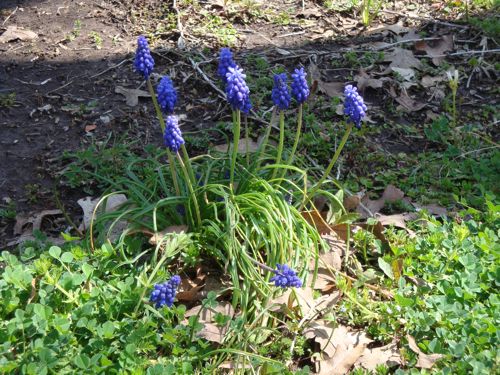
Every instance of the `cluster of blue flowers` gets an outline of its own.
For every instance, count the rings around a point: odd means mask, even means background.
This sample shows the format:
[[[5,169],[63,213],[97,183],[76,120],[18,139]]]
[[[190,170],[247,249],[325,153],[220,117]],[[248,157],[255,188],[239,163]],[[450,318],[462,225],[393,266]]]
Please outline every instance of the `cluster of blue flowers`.
[[[301,279],[297,276],[297,272],[289,267],[288,265],[284,264],[276,264],[276,270],[274,271],[275,275],[269,281],[274,282],[275,286],[283,288],[295,287],[299,288],[302,287],[302,283]]]
[[[157,90],[157,97],[160,107],[165,113],[169,114],[173,113],[175,105],[177,101],[177,94],[172,81],[169,76],[164,76],[160,81]]]
[[[274,84],[271,95],[272,99],[274,103],[280,110],[284,110],[288,108],[290,104],[291,98],[290,91],[287,84],[287,73],[283,73],[279,74],[274,74]]]
[[[218,74],[224,83],[227,100],[233,109],[248,113],[252,107],[250,99],[250,91],[245,80],[246,76],[241,68],[234,62],[232,53],[229,48],[221,48],[218,70]],[[178,125],[178,118],[172,114],[177,101],[177,94],[172,81],[167,75],[160,80],[157,90],[158,103],[162,111],[167,114],[164,137],[165,145],[176,154],[185,142]],[[303,67],[294,70],[292,76],[291,91],[288,85],[288,78],[286,73],[276,74],[274,78],[274,84],[271,95],[274,105],[281,111],[288,109],[290,105],[292,96],[300,106],[310,97],[310,91]],[[346,85],[345,92],[344,113],[357,128],[361,128],[361,121],[366,115],[367,108],[356,88],[351,85]],[[171,307],[174,301],[177,289],[181,281],[180,277],[176,275],[164,283],[155,285],[150,297],[151,301],[159,308],[165,305]],[[260,266],[273,272],[274,276],[269,280],[277,287],[283,288],[296,287],[302,287],[302,282],[296,271],[285,264],[277,264],[275,270],[263,265]],[[154,67],[154,63],[146,37],[139,36],[134,65],[136,71],[143,75],[145,79],[149,79]],[[177,206],[179,210],[185,211],[184,206]],[[291,201],[291,194],[285,198]]]
[[[166,124],[164,136],[164,143],[173,153],[177,153],[182,145],[185,143],[178,125],[178,118],[173,115],[169,115],[166,120]]]
[[[180,146],[185,143],[178,125],[178,118],[172,114],[177,102],[177,94],[171,78],[167,76],[163,76],[160,81],[157,88],[157,98],[161,111],[169,115],[166,120],[164,136],[164,140],[165,146],[175,153],[179,150]],[[148,43],[144,36],[138,36],[138,42],[134,63],[135,70],[143,75],[146,80],[149,79],[154,67],[154,59],[152,58]]]
[[[144,36],[139,36],[137,42],[138,44],[135,57],[134,64],[135,70],[143,75],[146,80],[148,79],[154,67],[154,61],[151,55],[149,47],[148,42]]]
[[[171,307],[173,304],[177,291],[177,289],[180,284],[181,280],[180,276],[176,275],[171,278],[171,279],[164,283],[155,285],[150,297],[150,301],[154,303],[157,308],[160,308],[165,305]]]
[[[291,83],[292,94],[298,103],[301,104],[305,102],[308,98],[310,93],[306,78],[306,74],[303,67],[295,69],[292,75],[292,85]]]
[[[234,67],[230,67],[227,69],[226,80],[226,93],[227,99],[230,104],[234,110],[239,110],[244,113],[248,113],[251,107],[250,96],[249,98],[250,91],[247,85],[245,80],[246,76],[243,71],[239,66],[235,65]]]
[[[220,52],[219,64],[218,69],[218,74],[219,76],[222,80],[224,84],[227,82],[227,78],[228,68],[233,68],[237,65],[236,64],[233,60],[233,56],[231,50],[228,48],[222,48]]]
[[[357,88],[350,85],[346,85],[344,92],[345,99],[344,106],[344,114],[349,117],[349,121],[353,123],[359,130],[361,127],[361,120],[365,117],[366,113],[367,107],[364,103],[363,99],[357,91]]]

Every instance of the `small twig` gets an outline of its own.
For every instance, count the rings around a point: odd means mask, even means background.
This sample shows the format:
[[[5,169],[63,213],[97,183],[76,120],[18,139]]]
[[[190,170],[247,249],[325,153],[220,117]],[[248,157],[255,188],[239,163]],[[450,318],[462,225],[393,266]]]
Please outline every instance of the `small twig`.
[[[478,153],[482,151],[488,150],[489,149],[500,148],[500,145],[494,145],[496,146],[491,146],[478,149],[463,153],[461,155],[457,156],[457,158],[464,157],[469,154]]]
[[[278,38],[283,38],[293,36],[305,34],[305,30],[300,31],[296,32],[295,32],[284,34],[277,36],[275,37]]]
[[[463,28],[464,29],[468,28],[470,27],[466,25],[462,25],[446,22],[441,21],[430,18],[422,17],[398,12],[389,10],[382,9],[379,11],[386,13],[398,15],[402,17],[411,18],[429,22],[432,23],[438,24],[451,27]]]
[[[8,15],[10,16],[6,16],[8,17],[3,21],[2,26],[5,25],[5,24],[11,17],[13,15],[16,13],[19,7],[17,5],[16,8]]]
[[[106,69],[101,72],[94,75],[88,78],[91,79],[92,79],[102,75],[108,72],[109,71],[114,69],[124,64],[124,63],[129,61],[133,59],[131,58],[127,58],[129,59],[126,59],[117,64],[110,67]]]
[[[193,67],[203,78],[219,95],[222,99],[226,100],[226,96],[224,92],[219,88],[215,84],[206,74],[199,66],[199,63],[194,62],[192,58],[188,58],[191,63]]]
[[[411,43],[423,41],[430,41],[439,40],[442,38],[430,37],[428,38],[422,38],[414,39],[402,40],[392,43],[376,48],[375,47],[375,51],[385,50],[386,49],[391,48],[397,45],[407,43]]]

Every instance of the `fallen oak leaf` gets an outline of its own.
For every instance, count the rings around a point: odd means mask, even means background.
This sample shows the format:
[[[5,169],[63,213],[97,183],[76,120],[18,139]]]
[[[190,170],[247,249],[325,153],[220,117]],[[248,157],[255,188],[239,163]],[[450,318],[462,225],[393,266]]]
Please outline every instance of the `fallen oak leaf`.
[[[435,363],[439,360],[444,357],[442,354],[436,354],[438,353],[430,354],[426,354],[421,351],[417,344],[415,340],[411,335],[407,335],[407,338],[410,349],[415,352],[418,356],[418,361],[417,359],[416,367],[426,369],[431,369]]]
[[[415,57],[412,51],[405,49],[396,47],[389,53],[385,54],[384,61],[390,62],[389,68],[386,72],[391,72],[390,68],[394,67],[399,68],[412,68],[421,69],[422,65],[421,61],[416,58]]]
[[[384,207],[386,202],[393,203],[404,198],[404,193],[399,189],[390,183],[385,189],[380,199],[374,200],[369,199],[368,195],[365,195],[361,201],[366,208],[373,214],[377,213]],[[363,217],[367,217],[366,214],[366,210],[362,206],[358,206],[358,211]]]
[[[311,78],[316,84],[318,92],[322,92],[330,97],[342,97],[344,91],[345,83],[341,82],[326,82],[321,79],[321,74],[316,64],[311,64],[309,67],[309,73]]]
[[[361,367],[367,370],[371,371],[375,371],[379,365],[384,365],[390,367],[401,365],[403,361],[396,343],[392,343],[381,347],[373,348],[366,348],[362,354],[354,364],[355,367]]]
[[[420,51],[426,52],[427,56],[431,57],[432,61],[434,65],[439,66],[445,58],[445,52],[453,50],[454,44],[452,35],[445,35],[438,39],[439,40],[431,41],[420,40],[415,43],[415,50]]]
[[[31,233],[36,230],[40,230],[43,219],[47,216],[61,215],[62,211],[58,209],[54,209],[52,210],[44,210],[40,212],[29,215],[31,216],[26,217],[22,215],[16,215],[16,222],[13,231],[15,235],[26,233],[25,226],[28,224],[32,224]]]
[[[316,364],[319,368],[317,369],[319,374],[329,375],[336,374],[346,374],[362,354],[368,344],[372,342],[363,331],[350,331],[348,327],[341,325],[332,330],[327,328],[330,327],[325,324],[321,325],[321,320],[319,326],[316,321],[312,331],[305,330],[304,334],[306,338],[312,338],[320,344],[321,349],[326,355],[327,359],[319,360],[315,357]]]

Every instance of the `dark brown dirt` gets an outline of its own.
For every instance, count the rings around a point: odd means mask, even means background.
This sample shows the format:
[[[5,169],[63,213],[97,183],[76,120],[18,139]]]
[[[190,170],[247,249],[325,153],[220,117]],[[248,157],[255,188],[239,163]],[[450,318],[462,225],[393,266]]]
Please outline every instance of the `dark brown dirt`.
[[[137,35],[146,33],[153,42],[156,72],[171,74],[179,90],[179,110],[186,127],[210,127],[221,118],[225,104],[215,91],[193,67],[190,57],[204,63],[202,67],[215,66],[214,58],[220,42],[213,34],[200,32],[200,17],[219,17],[232,22],[240,37],[236,43],[240,56],[251,53],[265,56],[271,64],[318,66],[325,81],[350,82],[360,68],[351,66],[342,59],[343,51],[382,41],[392,43],[396,40],[394,33],[379,28],[399,22],[431,35],[454,34],[455,40],[470,39],[467,48],[473,49],[481,40],[481,33],[405,17],[401,2],[395,2],[394,13],[387,13],[367,29],[361,26],[358,19],[344,13],[328,10],[316,2],[307,2],[307,7],[302,9],[299,1],[258,3],[261,14],[257,17],[253,9],[222,8],[222,1],[198,2],[198,6],[187,5],[180,9],[182,30],[175,26],[175,11],[165,1],[118,1],[114,0],[84,1],[67,0],[19,1],[3,0],[0,5],[0,32],[13,25],[34,31],[39,37],[30,41],[15,40],[0,44],[0,95],[15,94],[14,104],[0,107],[0,205],[14,200],[17,212],[35,211],[55,207],[54,189],[60,190],[64,204],[70,207],[85,193],[57,186],[57,173],[61,170],[60,157],[67,151],[72,151],[106,139],[124,136],[135,141],[138,149],[149,143],[161,144],[161,137],[152,106],[147,98],[142,98],[137,106],[131,107],[126,104],[123,96],[114,92],[117,86],[145,89],[144,83],[131,67]],[[491,101],[490,91],[496,76],[490,77],[478,73],[468,89],[463,92],[463,108]],[[391,121],[384,113],[387,103],[395,101],[389,94],[389,86],[381,90],[366,89],[366,99],[375,110],[372,121],[381,124]],[[377,144],[385,143],[390,152],[410,151],[414,148],[424,147],[395,130],[373,140]],[[421,123],[426,121],[426,111],[403,114],[399,120],[393,116],[391,122]],[[430,102],[428,93],[421,90],[416,95],[430,110],[439,111],[440,105]],[[293,14],[289,21],[276,21],[283,12]],[[178,49],[180,35],[186,46],[185,52]],[[451,57],[450,63],[464,64],[460,57]],[[425,2],[415,2],[420,7],[431,10]],[[9,235],[8,231],[0,230],[0,237]],[[102,44],[96,43],[95,35],[102,39]],[[173,22],[175,27],[164,26]]]

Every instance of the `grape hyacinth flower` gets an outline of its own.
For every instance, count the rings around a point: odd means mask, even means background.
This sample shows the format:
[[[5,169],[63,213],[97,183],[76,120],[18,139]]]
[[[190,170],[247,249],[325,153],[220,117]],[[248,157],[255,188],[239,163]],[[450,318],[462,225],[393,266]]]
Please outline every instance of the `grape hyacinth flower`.
[[[243,72],[243,70],[236,65],[233,67],[229,67],[226,76],[227,80],[226,89],[227,100],[233,108],[233,110],[238,110],[242,111],[249,110],[249,106],[251,107],[249,96],[250,92],[245,80],[246,76]]]
[[[173,113],[175,105],[177,101],[177,94],[172,81],[169,76],[163,76],[157,88],[157,94],[158,102],[161,108],[164,112],[169,114]]]
[[[230,67],[235,68],[236,64],[233,60],[232,51],[228,48],[222,48],[220,52],[218,71],[218,74],[224,83],[225,85],[227,82],[227,78],[228,68]]]
[[[134,64],[135,70],[143,75],[146,80],[148,79],[154,67],[154,61],[151,55],[148,43],[146,38],[142,35],[138,37],[137,45],[138,44],[136,52]]]
[[[344,92],[345,99],[344,106],[344,114],[349,116],[349,122],[352,122],[359,130],[361,127],[361,120],[365,117],[366,113],[367,107],[364,103],[363,99],[357,91],[357,88],[350,85],[346,85]]]
[[[164,283],[160,284],[155,284],[152,292],[150,297],[150,301],[154,303],[157,308],[160,308],[165,305],[172,307],[177,291],[177,289],[180,284],[181,280],[180,276],[175,275],[168,281]]]
[[[164,140],[165,146],[167,146],[174,154],[177,153],[181,146],[181,145],[185,143],[178,125],[178,118],[173,115],[169,115],[166,120],[166,124],[164,136]]]
[[[290,91],[287,84],[287,73],[282,73],[280,74],[274,74],[274,84],[271,95],[274,103],[280,110],[284,110],[288,108],[290,104],[291,98]]]
[[[303,67],[295,69],[292,75],[292,81],[291,88],[292,94],[299,104],[303,103],[309,98],[310,92],[306,78],[306,74]]]
[[[269,281],[274,282],[275,286],[283,288],[294,287],[300,288],[302,286],[302,282],[298,276],[297,277],[297,272],[290,268],[288,265],[284,264],[282,265],[278,264],[276,265],[277,269],[274,271],[275,275]]]

